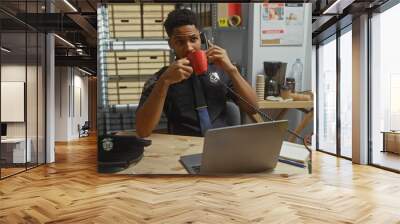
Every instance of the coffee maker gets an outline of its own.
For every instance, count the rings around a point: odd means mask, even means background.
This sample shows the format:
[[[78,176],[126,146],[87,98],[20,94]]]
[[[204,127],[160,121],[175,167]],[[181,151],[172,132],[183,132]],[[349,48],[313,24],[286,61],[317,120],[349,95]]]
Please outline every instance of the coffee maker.
[[[279,96],[281,87],[284,85],[286,71],[287,63],[283,62],[273,61],[265,61],[263,65],[264,65],[264,70],[266,78],[265,81],[265,90],[264,92],[265,98],[269,96]]]

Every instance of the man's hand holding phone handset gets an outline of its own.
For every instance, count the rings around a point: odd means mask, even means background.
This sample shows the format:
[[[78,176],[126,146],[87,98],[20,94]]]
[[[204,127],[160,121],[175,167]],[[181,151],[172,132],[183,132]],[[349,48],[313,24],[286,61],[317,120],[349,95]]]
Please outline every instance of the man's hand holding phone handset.
[[[236,69],[236,68],[232,63],[225,49],[213,44],[209,41],[208,42],[209,48],[206,52],[207,58],[208,58],[208,62],[211,63],[215,64],[215,65],[223,70],[227,73],[229,74],[232,71]]]

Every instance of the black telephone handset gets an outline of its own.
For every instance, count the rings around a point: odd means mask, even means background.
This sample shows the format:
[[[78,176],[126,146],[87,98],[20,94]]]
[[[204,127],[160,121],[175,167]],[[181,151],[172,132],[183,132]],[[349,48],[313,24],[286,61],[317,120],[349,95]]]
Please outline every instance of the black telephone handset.
[[[205,32],[201,32],[203,33],[200,33],[201,44],[204,45],[204,50],[208,50],[209,48],[208,40],[206,36]]]

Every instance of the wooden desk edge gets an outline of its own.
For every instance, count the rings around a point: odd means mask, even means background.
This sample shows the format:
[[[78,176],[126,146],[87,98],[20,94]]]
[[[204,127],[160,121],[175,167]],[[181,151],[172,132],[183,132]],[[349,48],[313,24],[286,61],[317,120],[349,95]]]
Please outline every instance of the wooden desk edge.
[[[292,108],[296,109],[297,108],[313,108],[314,104],[314,102],[312,101],[292,101],[284,102],[274,101],[262,100],[257,102],[260,109],[279,109],[288,108],[288,109]]]

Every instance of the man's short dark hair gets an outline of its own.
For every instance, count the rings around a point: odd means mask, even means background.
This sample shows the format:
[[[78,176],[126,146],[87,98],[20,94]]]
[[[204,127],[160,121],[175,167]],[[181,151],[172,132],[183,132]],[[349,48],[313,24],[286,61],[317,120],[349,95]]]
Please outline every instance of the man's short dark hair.
[[[193,25],[198,29],[199,29],[197,21],[197,18],[195,13],[188,9],[174,9],[176,10],[170,12],[167,17],[167,18],[164,23],[164,26],[167,33],[170,38],[172,34],[174,29],[181,26],[188,25]]]

